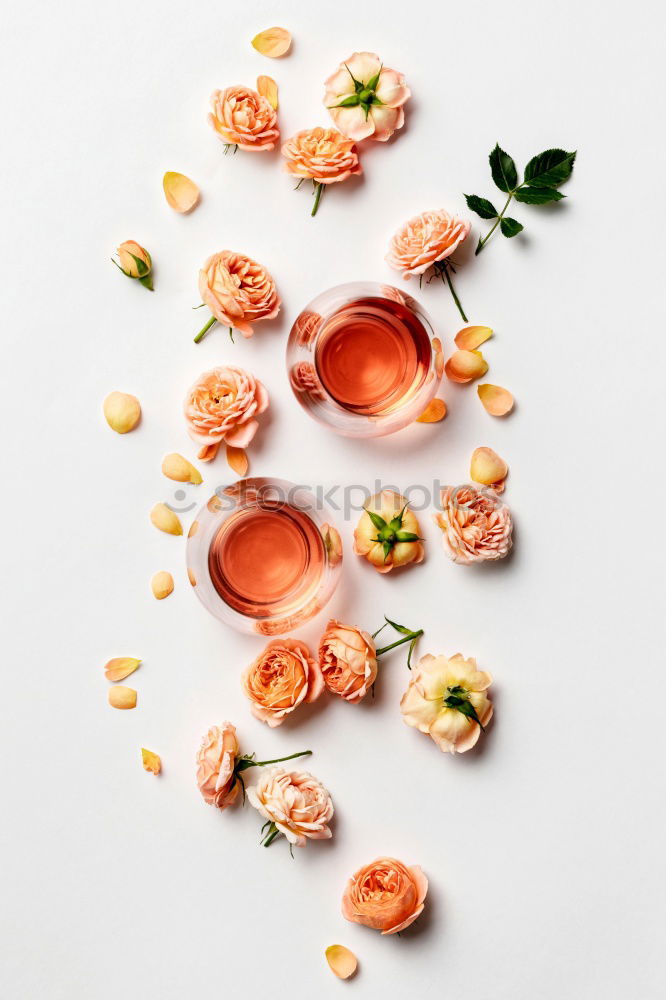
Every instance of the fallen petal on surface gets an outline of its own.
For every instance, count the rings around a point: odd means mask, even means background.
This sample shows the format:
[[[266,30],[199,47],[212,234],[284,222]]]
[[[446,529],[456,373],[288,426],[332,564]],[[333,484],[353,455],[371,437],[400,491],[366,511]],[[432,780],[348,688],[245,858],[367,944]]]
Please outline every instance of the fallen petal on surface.
[[[261,32],[252,39],[252,46],[261,54],[273,58],[277,58],[283,56],[288,52],[291,46],[291,35],[286,29],[279,27],[272,27]]]
[[[137,694],[136,690],[130,688],[122,685],[117,685],[109,689],[108,700],[110,705],[117,709],[126,710],[135,708],[137,701]]]
[[[180,482],[184,482],[195,485],[201,484],[203,480],[201,475],[197,469],[186,459],[181,455],[177,453],[169,453],[163,460],[161,469],[163,474],[168,478],[174,481]]]
[[[164,174],[163,181],[163,188],[167,202],[175,211],[184,214],[190,212],[196,205],[200,196],[199,187],[189,178],[181,173],[169,171]]]
[[[484,326],[469,326],[460,330],[455,337],[456,346],[461,350],[474,351],[491,337],[493,333],[491,328]]]
[[[109,426],[119,434],[127,433],[135,428],[141,418],[141,407],[137,398],[133,395],[115,391],[109,394],[105,399],[103,405],[104,416]]]
[[[477,391],[479,397],[484,407],[488,413],[494,416],[504,416],[512,411],[514,404],[514,399],[512,394],[507,390],[502,387],[487,383],[478,386]]]
[[[446,416],[447,410],[445,402],[441,399],[435,398],[428,405],[421,415],[417,418],[417,422],[428,423],[432,423],[440,421]]]
[[[478,447],[472,454],[470,466],[470,475],[473,481],[485,485],[492,486],[500,492],[504,489],[504,481],[508,473],[508,465],[495,451],[488,447]]]
[[[142,760],[143,766],[145,770],[155,775],[159,774],[161,770],[161,759],[159,755],[144,748],[141,748]]]
[[[266,98],[273,108],[276,110],[278,109],[278,89],[277,84],[273,78],[261,74],[257,79],[257,90],[260,95]]]
[[[104,668],[106,678],[111,681],[116,682],[124,679],[136,670],[141,663],[140,659],[129,657],[113,658],[107,662]]]
[[[457,350],[446,362],[444,370],[447,378],[451,381],[463,384],[485,375],[488,370],[488,365],[480,351]]]
[[[152,509],[150,515],[151,520],[155,527],[164,532],[174,535],[183,535],[183,530],[180,520],[176,514],[164,503],[156,503]]]
[[[151,582],[152,593],[157,600],[161,600],[172,594],[174,587],[174,583],[172,575],[166,571],[160,571],[153,575]]]
[[[356,956],[349,949],[342,945],[330,945],[325,952],[326,959],[331,969],[336,976],[341,979],[348,979],[356,972],[358,964]]]
[[[246,451],[242,448],[238,448],[227,445],[226,450],[226,455],[228,464],[233,471],[241,478],[245,476],[248,470],[249,462]]]

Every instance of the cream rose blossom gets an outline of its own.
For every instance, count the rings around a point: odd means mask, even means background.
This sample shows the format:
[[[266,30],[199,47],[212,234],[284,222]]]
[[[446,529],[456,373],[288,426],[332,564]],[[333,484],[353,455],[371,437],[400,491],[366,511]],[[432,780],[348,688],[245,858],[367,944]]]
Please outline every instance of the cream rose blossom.
[[[266,390],[262,383],[249,373],[236,366],[223,366],[202,374],[189,390],[184,403],[184,412],[188,432],[192,440],[200,446],[199,458],[210,461],[222,441],[233,447],[244,448],[252,441],[258,427],[257,416],[267,409],[269,402]]]
[[[420,563],[424,557],[424,548],[419,534],[420,530],[417,518],[409,508],[406,498],[391,490],[384,490],[369,500],[354,532],[354,551],[363,557],[381,573],[387,573],[395,567],[405,566],[411,563]]]
[[[279,130],[277,124],[277,113],[268,100],[251,88],[237,85],[221,90],[215,90],[211,96],[211,111],[207,120],[223,143],[251,152],[263,152],[273,150],[279,138]]]
[[[242,681],[243,690],[251,703],[251,711],[253,715],[273,728],[279,726],[299,705],[315,701],[323,690],[324,684],[320,668],[305,644],[297,640],[279,639],[271,642],[255,661],[243,672]]]
[[[490,487],[478,487],[471,485],[455,487],[446,487],[441,491],[440,500],[442,511],[434,516],[435,523],[442,529],[444,550],[455,563],[466,564],[488,560],[495,560],[505,557],[512,547],[512,517],[509,509]]]
[[[215,321],[229,327],[230,333],[236,328],[246,339],[253,335],[252,323],[277,317],[281,303],[273,278],[261,264],[242,254],[226,250],[217,253],[208,258],[199,274],[199,292],[204,303],[210,309],[212,316],[195,338],[195,343],[200,342]]]
[[[220,726],[211,727],[204,738],[197,756],[197,781],[199,789],[205,801],[222,809],[232,805],[237,799],[240,789],[234,770],[239,749],[235,727],[229,722],[225,722]]]
[[[480,733],[492,717],[493,707],[486,692],[493,680],[489,673],[478,670],[474,659],[466,659],[458,653],[451,657],[426,655],[420,659],[412,673],[408,687],[401,701],[401,710],[405,723],[430,736],[443,752],[463,752],[472,748],[478,740]]]
[[[357,52],[339,66],[338,70],[326,80],[324,102],[338,130],[351,139],[358,141],[368,138],[385,141],[404,124],[404,105],[411,95],[402,74],[383,65],[378,55],[368,52]]]
[[[352,625],[346,625],[335,620],[330,620],[319,645],[319,660],[324,682],[329,691],[352,703],[360,701],[372,687],[377,675],[376,647],[373,638],[366,632]]]
[[[381,857],[362,867],[349,879],[342,898],[342,914],[346,919],[380,931],[384,935],[395,934],[405,929],[416,920],[423,910],[428,888],[427,879],[419,865],[407,866],[397,859],[390,857]]]
[[[323,186],[341,182],[362,171],[354,142],[336,130],[317,127],[299,132],[286,142],[282,147],[286,170],[295,177],[312,180],[315,188],[315,200],[311,215],[316,214],[323,191]]]
[[[266,820],[268,829],[264,836],[263,844],[267,846],[282,833],[293,846],[304,847],[309,839],[329,839],[332,835],[329,825],[334,809],[329,792],[316,778],[307,772],[289,771],[274,766],[262,774],[258,783],[246,791],[250,802]]]

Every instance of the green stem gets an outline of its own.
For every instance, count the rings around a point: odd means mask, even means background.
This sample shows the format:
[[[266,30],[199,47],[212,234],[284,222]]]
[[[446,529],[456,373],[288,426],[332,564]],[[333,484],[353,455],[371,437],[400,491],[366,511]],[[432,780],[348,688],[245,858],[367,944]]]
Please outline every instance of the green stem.
[[[199,343],[204,337],[208,331],[217,321],[217,320],[213,315],[205,325],[194,338],[194,343]]]
[[[412,632],[400,639],[386,646],[376,650],[376,655],[377,657],[388,651],[423,635],[423,629],[419,629],[419,630]]]
[[[475,256],[479,254],[491,237],[504,217],[506,211],[513,197],[515,192],[510,192],[499,216],[490,230],[482,240],[481,238],[475,252]]]
[[[464,322],[468,322],[468,318],[466,316],[462,306],[454,288],[453,284],[450,277],[449,267],[444,267],[444,275],[449,287],[456,305]]]
[[[264,766],[289,760],[312,754],[312,751],[308,750],[299,752],[280,758],[258,762],[254,762],[252,766]]]
[[[316,192],[315,199],[311,213],[313,217],[316,215],[323,192],[324,185],[320,182],[316,182],[315,185]]]

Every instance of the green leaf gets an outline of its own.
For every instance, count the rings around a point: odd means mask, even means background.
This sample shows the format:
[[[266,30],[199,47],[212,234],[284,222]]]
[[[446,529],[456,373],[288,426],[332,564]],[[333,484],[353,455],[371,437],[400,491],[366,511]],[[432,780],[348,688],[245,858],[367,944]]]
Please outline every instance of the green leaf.
[[[523,225],[513,218],[505,217],[500,221],[500,229],[503,235],[508,238],[514,237],[524,229]]]
[[[364,508],[366,512],[370,518],[372,523],[374,527],[381,531],[383,529],[387,527],[386,521],[378,514],[366,508]]]
[[[526,186],[518,189],[515,194],[515,197],[518,202],[535,205],[545,204],[562,200],[565,196],[554,188],[550,187]]]
[[[491,219],[496,218],[499,214],[490,201],[479,196],[464,194],[469,209],[477,214],[483,219]]]
[[[338,105],[332,106],[335,108],[350,107],[357,106],[361,103],[358,93],[345,97]]]
[[[493,180],[497,187],[501,190],[507,193],[514,190],[518,184],[518,179],[516,166],[514,160],[503,150],[497,144],[491,153],[489,159]]]
[[[530,160],[525,169],[525,181],[537,186],[552,187],[557,187],[570,177],[576,156],[576,151],[570,153],[560,149],[549,149],[534,157]]]
[[[412,630],[404,626],[398,624],[389,619],[385,615],[385,621],[390,625],[398,632],[405,635],[411,635]]]

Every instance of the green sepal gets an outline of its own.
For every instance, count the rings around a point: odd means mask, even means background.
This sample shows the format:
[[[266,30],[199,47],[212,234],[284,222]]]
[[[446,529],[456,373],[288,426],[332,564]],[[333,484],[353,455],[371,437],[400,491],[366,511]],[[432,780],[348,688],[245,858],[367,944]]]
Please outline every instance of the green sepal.
[[[152,272],[138,278],[139,282],[145,287],[152,291],[154,290],[152,275]]]
[[[129,254],[135,262],[138,272],[139,279],[149,273],[149,268],[143,260],[135,255],[128,251]]]
[[[484,733],[485,729],[478,717],[475,707],[469,699],[469,695],[467,691],[459,685],[449,689],[450,694],[444,701],[444,705],[449,708],[459,711],[462,715],[477,723]]]
[[[356,93],[343,99],[339,104],[331,107],[337,108],[352,107],[357,106],[361,103],[360,94]]]
[[[374,527],[381,531],[383,529],[387,527],[387,522],[378,514],[366,508],[365,509],[366,513],[368,514]]]
[[[414,542],[422,540],[416,533],[406,531],[398,530],[395,534],[396,540],[399,542]]]
[[[378,84],[381,72],[383,68],[383,64],[381,64],[380,68],[376,74],[365,84],[365,89],[374,91]]]
[[[382,544],[384,555],[384,561],[385,563],[393,547],[392,543],[389,541],[384,541]]]

